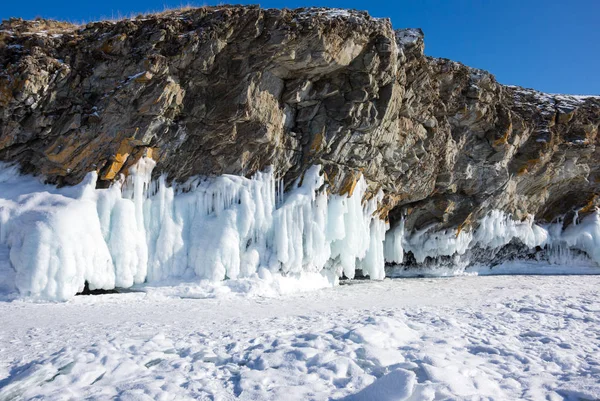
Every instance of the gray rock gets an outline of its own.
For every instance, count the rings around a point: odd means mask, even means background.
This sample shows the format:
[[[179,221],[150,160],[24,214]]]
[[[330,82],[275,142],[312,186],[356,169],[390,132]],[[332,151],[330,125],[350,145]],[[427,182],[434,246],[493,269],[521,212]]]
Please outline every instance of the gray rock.
[[[44,175],[50,181],[64,186],[78,183],[88,171],[97,170],[105,186],[147,152],[158,161],[155,174],[167,173],[171,180],[182,181],[193,175],[241,174],[248,176],[271,165],[288,185],[312,164],[323,164],[332,193],[349,193],[362,172],[372,193],[382,188],[386,195],[378,212],[393,222],[407,212],[407,230],[433,224],[439,227],[466,227],[490,209],[501,209],[519,219],[531,214],[546,222],[577,209],[586,214],[599,204],[600,172],[598,137],[600,98],[551,95],[498,84],[491,74],[449,60],[424,57],[423,33],[418,29],[393,30],[388,19],[375,19],[362,12],[314,8],[290,10],[262,9],[255,6],[219,6],[176,11],[114,22],[94,22],[83,27],[47,20],[26,21],[14,19],[3,22],[0,31],[0,160],[20,163],[23,172]]]

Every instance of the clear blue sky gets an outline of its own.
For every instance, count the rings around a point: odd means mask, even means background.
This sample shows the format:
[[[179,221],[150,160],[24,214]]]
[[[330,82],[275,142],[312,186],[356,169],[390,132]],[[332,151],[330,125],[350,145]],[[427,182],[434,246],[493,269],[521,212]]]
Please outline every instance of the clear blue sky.
[[[445,57],[476,67],[491,71],[501,83],[519,85],[553,93],[600,94],[600,0],[389,0],[311,0],[266,0],[259,3],[262,7],[283,7],[320,6],[365,9],[375,17],[390,17],[395,28],[420,27],[425,33],[426,54],[437,57]],[[100,1],[34,0],[21,1],[11,0],[0,0],[0,19],[11,17],[33,18],[37,16],[78,22],[96,20],[107,17],[151,11],[161,11],[165,8],[188,4],[187,0],[104,0]],[[224,2],[192,1],[191,5],[215,5]],[[258,4],[239,0],[234,3]]]

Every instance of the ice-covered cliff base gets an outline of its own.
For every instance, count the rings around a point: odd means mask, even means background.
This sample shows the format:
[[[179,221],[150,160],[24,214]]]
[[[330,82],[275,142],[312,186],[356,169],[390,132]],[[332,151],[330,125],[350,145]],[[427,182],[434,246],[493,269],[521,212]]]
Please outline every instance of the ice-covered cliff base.
[[[19,175],[16,168],[5,165],[0,166],[0,293],[18,292],[21,296],[54,300],[65,300],[80,292],[87,281],[90,289],[128,288],[136,284],[202,280],[215,281],[251,278],[271,282],[282,276],[296,278],[308,275],[320,283],[334,283],[338,277],[353,278],[357,269],[372,279],[384,279],[386,264],[403,264],[407,253],[418,264],[445,257],[457,258],[466,266],[465,256],[474,249],[499,249],[510,243],[516,242],[528,248],[546,247],[551,255],[569,255],[570,249],[582,250],[592,260],[600,265],[600,214],[596,212],[563,231],[562,224],[539,226],[531,220],[515,222],[501,212],[495,211],[486,216],[474,231],[432,232],[428,230],[411,233],[405,232],[402,222],[388,231],[389,226],[376,212],[382,194],[363,202],[367,184],[361,178],[350,196],[328,195],[318,166],[314,166],[286,194],[272,172],[260,173],[251,179],[235,176],[195,179],[176,186],[168,186],[164,177],[156,181],[149,180],[155,162],[145,157],[133,168],[129,176],[108,189],[96,189],[96,174],[91,172],[79,186],[61,189],[41,184],[36,178]]]

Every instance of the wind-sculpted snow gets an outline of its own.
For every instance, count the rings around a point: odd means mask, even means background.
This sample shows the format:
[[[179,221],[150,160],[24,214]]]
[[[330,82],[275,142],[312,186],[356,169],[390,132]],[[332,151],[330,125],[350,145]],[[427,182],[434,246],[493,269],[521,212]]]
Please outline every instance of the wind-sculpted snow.
[[[357,271],[372,279],[384,279],[387,265],[402,265],[409,253],[418,265],[450,256],[462,258],[463,266],[471,264],[472,249],[488,249],[494,252],[516,242],[530,249],[547,247],[550,252],[568,255],[571,249],[583,250],[595,263],[600,263],[600,220],[598,212],[588,215],[581,223],[572,225],[563,232],[561,224],[538,226],[531,217],[519,223],[500,211],[493,211],[480,220],[477,229],[405,232],[403,219],[390,232],[388,223],[379,217],[378,208],[382,200],[381,193],[365,201],[367,186],[363,178],[358,181],[350,196],[329,195],[320,167],[314,166],[285,193],[271,169],[250,178],[229,175],[207,178],[198,177],[170,187],[164,177],[152,182],[151,174],[155,164],[151,158],[143,158],[130,169],[129,176],[118,181],[108,189],[96,189],[97,173],[90,173],[80,185],[61,189],[41,183],[33,177],[19,176],[15,168],[4,166],[0,174],[0,291],[7,293],[18,291],[21,296],[52,300],[66,300],[84,289],[86,282],[90,289],[126,288],[144,283],[156,285],[168,281],[214,281],[243,279],[272,280],[274,276],[299,277],[306,273],[315,273],[319,286],[324,280],[334,284],[338,277],[354,278]]]
[[[66,304],[19,302],[0,302],[0,316],[6,316],[0,334],[0,400],[274,400],[336,400],[340,401],[433,400],[597,400],[600,396],[600,338],[597,333],[600,320],[600,276],[536,277],[457,277],[449,279],[389,280],[330,288],[306,294],[269,297],[242,297],[231,293],[214,299],[189,299],[189,293],[172,288],[146,288],[149,292],[80,297]]]

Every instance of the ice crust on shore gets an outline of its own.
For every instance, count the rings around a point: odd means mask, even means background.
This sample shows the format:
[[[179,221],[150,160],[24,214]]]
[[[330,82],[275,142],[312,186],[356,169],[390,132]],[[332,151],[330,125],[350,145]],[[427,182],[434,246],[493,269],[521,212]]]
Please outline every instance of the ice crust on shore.
[[[510,215],[498,210],[493,210],[479,220],[476,230],[455,230],[433,231],[429,228],[405,234],[403,220],[389,231],[386,238],[386,261],[397,264],[401,264],[403,252],[411,252],[418,264],[423,263],[429,258],[435,259],[441,256],[460,256],[475,248],[497,250],[511,243],[517,242],[530,249],[538,248],[545,248],[549,258],[548,263],[569,263],[574,257],[571,253],[572,249],[585,252],[591,260],[600,266],[600,211],[596,210],[587,216],[580,222],[576,220],[564,230],[562,221],[551,224],[539,225],[534,222],[533,215],[522,221],[514,221]]]
[[[384,278],[383,240],[387,224],[374,215],[380,195],[363,204],[366,184],[361,177],[352,196],[327,196],[319,166],[312,166],[284,196],[272,171],[258,173],[251,179],[228,175],[212,178],[196,178],[178,186],[167,186],[165,176],[152,183],[150,175],[155,161],[144,157],[131,170],[129,176],[107,189],[95,189],[97,174],[91,172],[79,186],[61,189],[41,184],[33,177],[19,176],[15,168],[3,166],[0,181],[3,190],[0,196],[0,238],[2,263],[9,264],[14,272],[14,285],[21,295],[50,300],[66,300],[82,290],[86,281],[91,289],[125,288],[142,283],[159,283],[164,280],[179,279],[215,281],[251,277],[268,277],[275,273],[292,276],[307,272],[320,272],[326,267],[325,276],[345,275],[352,278],[357,267],[376,280]]]
[[[17,290],[21,296],[52,300],[66,300],[82,290],[86,281],[91,289],[125,288],[144,283],[155,285],[165,281],[181,280],[270,279],[274,275],[293,277],[308,273],[320,273],[332,281],[341,276],[353,278],[357,270],[372,279],[384,279],[386,264],[402,264],[407,252],[411,252],[417,263],[442,256],[462,255],[474,247],[496,249],[516,240],[529,248],[549,247],[565,254],[571,247],[585,252],[600,265],[600,219],[598,211],[562,232],[562,225],[541,226],[534,223],[533,217],[519,223],[500,211],[492,211],[480,221],[476,230],[450,230],[435,232],[430,229],[406,233],[403,220],[390,230],[388,223],[379,217],[377,210],[383,196],[382,192],[363,202],[368,185],[361,177],[350,196],[328,195],[319,166],[312,166],[285,194],[271,169],[249,178],[227,175],[210,178],[196,177],[183,184],[168,186],[164,176],[152,182],[151,175],[155,162],[144,157],[131,169],[130,174],[107,189],[96,189],[97,173],[90,173],[79,186],[58,189],[29,176],[20,176],[16,168],[0,164],[0,291],[5,293]]]
[[[403,247],[398,249],[412,252],[417,262],[422,264],[428,257],[433,258],[441,256],[463,255],[468,250],[476,246],[486,249],[500,248],[517,239],[528,248],[543,247],[549,244],[551,226],[545,227],[535,224],[531,216],[522,222],[512,220],[511,216],[497,210],[493,210],[480,220],[476,230],[446,230],[439,232],[433,232],[428,228],[411,233],[405,234],[402,227]],[[402,258],[394,253],[387,258],[391,261]],[[553,241],[559,241],[558,237]],[[558,234],[560,238],[560,229]]]

